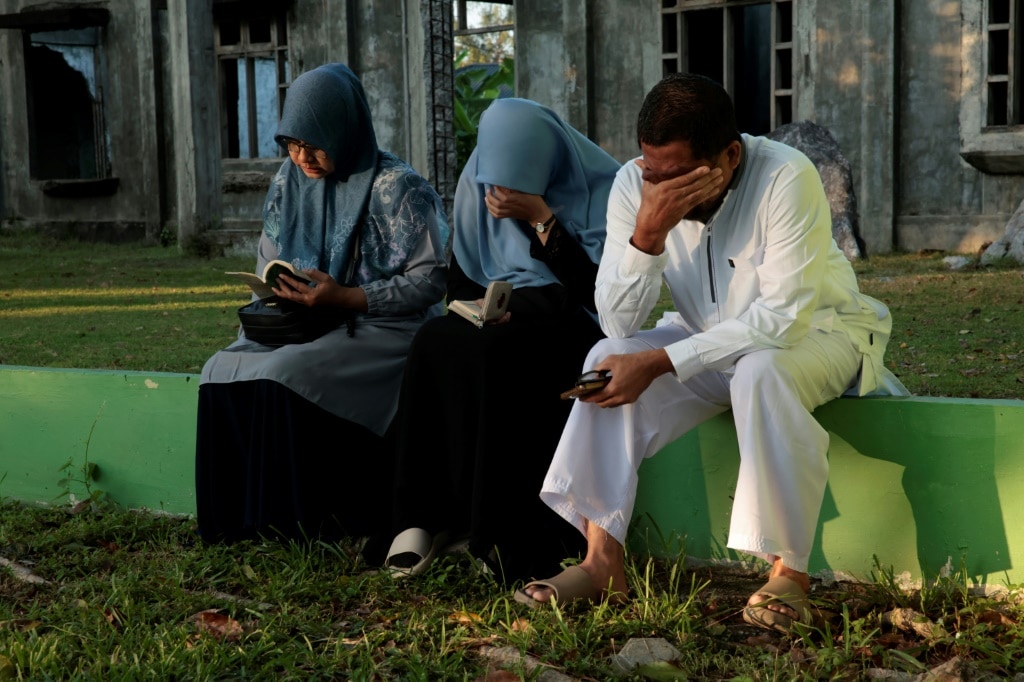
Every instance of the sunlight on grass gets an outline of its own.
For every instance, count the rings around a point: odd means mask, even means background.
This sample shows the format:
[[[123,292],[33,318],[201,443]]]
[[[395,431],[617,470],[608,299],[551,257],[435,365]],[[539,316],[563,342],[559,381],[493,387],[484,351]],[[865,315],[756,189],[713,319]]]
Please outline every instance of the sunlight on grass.
[[[143,296],[160,296],[229,295],[238,294],[240,300],[248,298],[249,288],[244,286],[223,285],[221,286],[202,286],[174,287],[158,286],[141,288],[63,289],[59,288],[43,289],[15,289],[4,292],[3,297],[6,301],[10,301],[59,298],[63,301],[78,298],[109,298]]]
[[[91,305],[48,307],[37,307],[28,309],[0,311],[0,320],[8,319],[81,315],[88,313],[149,312],[176,311],[202,309],[218,309],[226,307],[239,307],[246,304],[241,301],[219,299],[211,301],[197,301],[156,303],[125,303],[118,305]]]

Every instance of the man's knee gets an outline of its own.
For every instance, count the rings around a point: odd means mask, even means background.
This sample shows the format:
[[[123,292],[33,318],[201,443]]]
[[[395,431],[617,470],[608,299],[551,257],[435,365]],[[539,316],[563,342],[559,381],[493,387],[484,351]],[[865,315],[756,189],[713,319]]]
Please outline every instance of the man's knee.
[[[734,396],[738,392],[744,394],[776,389],[781,385],[792,385],[794,374],[791,355],[784,350],[776,349],[766,349],[753,352],[744,356],[737,361],[731,383],[731,389]]]
[[[585,364],[586,368],[590,368],[605,358],[611,355],[626,354],[636,352],[645,348],[638,344],[632,336],[626,338],[605,338],[600,340],[593,346],[588,355]]]

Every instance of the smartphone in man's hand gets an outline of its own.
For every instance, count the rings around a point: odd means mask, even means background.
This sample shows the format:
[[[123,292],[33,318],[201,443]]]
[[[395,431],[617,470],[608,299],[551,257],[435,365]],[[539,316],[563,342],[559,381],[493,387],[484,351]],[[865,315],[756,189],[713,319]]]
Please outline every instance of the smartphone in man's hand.
[[[611,381],[612,377],[609,370],[591,370],[580,375],[577,379],[573,388],[563,392],[560,399],[568,400],[586,396],[599,390],[605,386]]]

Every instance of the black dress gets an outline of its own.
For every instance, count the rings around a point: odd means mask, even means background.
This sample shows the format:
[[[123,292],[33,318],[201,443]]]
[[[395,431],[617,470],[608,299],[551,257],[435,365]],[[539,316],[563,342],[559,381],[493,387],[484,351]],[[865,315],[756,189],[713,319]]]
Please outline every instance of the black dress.
[[[507,582],[557,574],[562,558],[581,556],[586,547],[583,536],[542,502],[538,494],[572,404],[559,398],[561,392],[571,387],[589,350],[603,335],[591,314],[597,266],[571,237],[556,224],[545,246],[525,224],[520,227],[531,237],[531,256],[546,263],[562,284],[515,289],[509,302],[510,322],[477,328],[453,313],[427,322],[415,336],[407,363],[398,412],[390,432],[396,444],[395,533],[417,526],[433,534],[443,530],[469,537],[469,551]],[[448,300],[471,300],[483,297],[484,288],[465,277],[454,258],[449,270]]]
[[[196,460],[196,494],[198,534],[206,542],[231,542],[262,537],[303,541],[317,539],[332,541],[346,537],[369,538],[363,551],[365,561],[377,563],[383,560],[390,531],[389,492],[393,471],[393,452],[388,441],[359,424],[337,417],[273,380],[258,380],[219,384],[203,384],[199,391]]]

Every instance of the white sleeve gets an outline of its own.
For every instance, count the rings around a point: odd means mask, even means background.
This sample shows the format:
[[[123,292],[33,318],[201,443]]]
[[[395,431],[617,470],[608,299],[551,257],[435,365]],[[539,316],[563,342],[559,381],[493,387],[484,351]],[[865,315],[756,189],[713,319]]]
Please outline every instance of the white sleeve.
[[[659,299],[663,272],[668,261],[667,252],[654,257],[637,249],[629,242],[635,228],[640,199],[641,181],[640,169],[632,162],[627,162],[618,172],[610,192],[607,215],[607,236],[596,279],[595,301],[602,330],[608,337],[621,338],[634,335],[645,322]]]
[[[830,209],[815,168],[808,164],[795,172],[781,173],[768,191],[763,208],[767,229],[767,239],[763,261],[757,268],[760,287],[757,298],[734,319],[727,319],[707,330],[666,348],[679,380],[683,381],[704,370],[720,371],[731,367],[740,357],[756,350],[792,347],[806,335],[818,305],[819,295],[825,282],[832,239]]]

